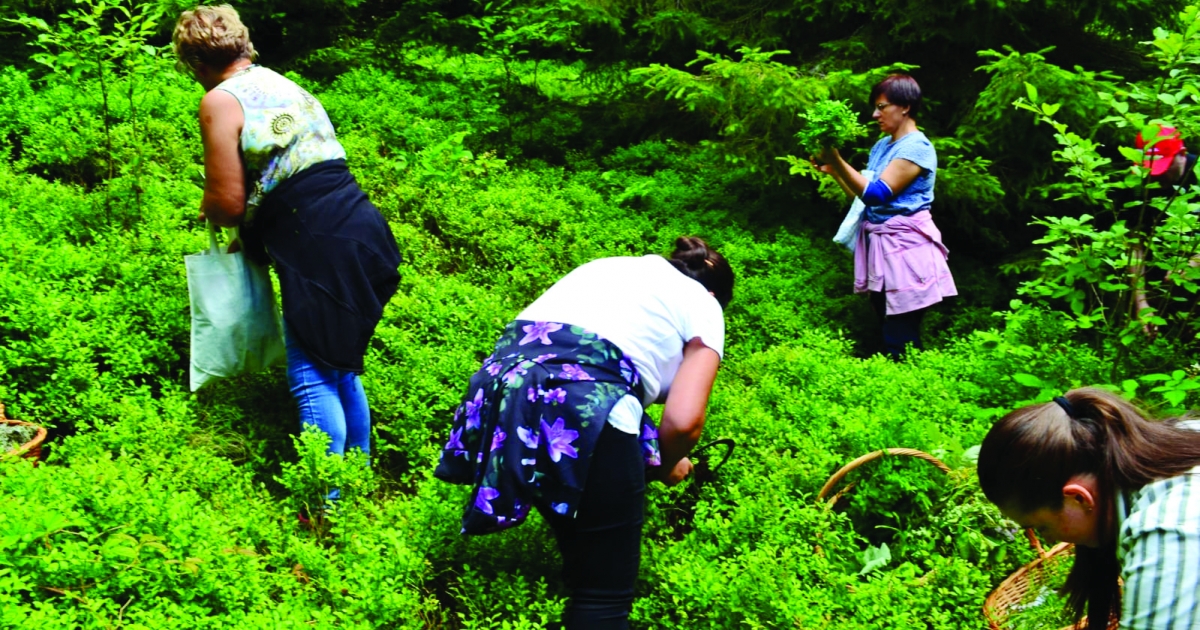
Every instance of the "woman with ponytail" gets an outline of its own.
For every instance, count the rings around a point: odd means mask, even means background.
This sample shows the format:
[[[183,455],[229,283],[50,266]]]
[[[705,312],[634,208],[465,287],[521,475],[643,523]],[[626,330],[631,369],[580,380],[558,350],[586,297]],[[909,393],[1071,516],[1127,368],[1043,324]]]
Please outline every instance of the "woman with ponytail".
[[[571,596],[563,617],[567,629],[626,628],[634,597],[647,479],[674,485],[692,472],[688,454],[699,440],[724,343],[723,309],[732,299],[734,276],[726,260],[699,238],[680,237],[669,260],[656,255],[597,259],[576,268],[548,289],[509,324],[464,393],[435,474],[443,480],[475,486],[461,522],[464,534],[484,534],[519,525],[535,507],[550,525],[563,558],[563,577]],[[656,427],[643,410],[651,403],[664,403],[661,425]]]
[[[1008,516],[1024,527],[1036,528],[1046,538],[1076,544],[1075,562],[1064,588],[1077,620],[1087,616],[1088,628],[1106,628],[1110,617],[1119,617],[1121,630],[1200,628],[1200,430],[1200,423],[1177,420],[1150,421],[1132,404],[1105,390],[1086,388],[1073,390],[1051,402],[1027,406],[1010,413],[993,426],[982,443],[977,472],[985,495]]]

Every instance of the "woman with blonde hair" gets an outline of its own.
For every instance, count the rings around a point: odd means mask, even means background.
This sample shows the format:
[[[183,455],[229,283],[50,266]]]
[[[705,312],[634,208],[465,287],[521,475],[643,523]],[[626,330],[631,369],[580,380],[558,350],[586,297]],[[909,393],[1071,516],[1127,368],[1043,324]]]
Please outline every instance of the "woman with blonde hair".
[[[977,467],[980,483],[987,498],[1021,526],[1038,529],[1045,538],[1076,544],[1074,564],[1064,587],[1077,620],[1087,614],[1088,628],[1106,628],[1111,616],[1119,617],[1121,630],[1200,628],[1200,432],[1196,422],[1152,421],[1130,403],[1103,389],[1085,388],[1072,390],[1050,402],[1026,406],[1007,414],[992,427],[982,443]]]
[[[359,187],[346,165],[345,153],[320,102],[296,83],[253,62],[257,55],[246,28],[232,6],[199,6],[180,15],[171,38],[180,68],[196,78],[207,92],[200,101],[199,116],[206,179],[199,217],[221,227],[240,227],[240,244],[249,259],[274,265],[280,282],[288,360],[288,381],[304,424],[316,426],[331,436],[330,452],[342,453],[351,448],[370,451],[370,412],[360,379],[366,347],[385,306],[398,287],[400,254],[388,224]]]

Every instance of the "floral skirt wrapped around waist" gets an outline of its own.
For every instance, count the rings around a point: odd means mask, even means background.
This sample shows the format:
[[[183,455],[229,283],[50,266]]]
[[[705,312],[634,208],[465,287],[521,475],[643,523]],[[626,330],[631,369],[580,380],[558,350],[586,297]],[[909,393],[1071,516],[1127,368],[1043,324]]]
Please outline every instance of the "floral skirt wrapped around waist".
[[[449,482],[475,485],[464,513],[462,532],[471,535],[503,530],[523,522],[534,505],[565,515],[574,515],[587,478],[592,452],[612,407],[628,393],[643,399],[643,386],[633,362],[613,343],[581,328],[564,324],[518,320],[509,324],[478,372],[472,376],[463,400],[454,415],[449,437],[434,475]],[[641,439],[646,466],[660,465],[656,427],[643,413]]]

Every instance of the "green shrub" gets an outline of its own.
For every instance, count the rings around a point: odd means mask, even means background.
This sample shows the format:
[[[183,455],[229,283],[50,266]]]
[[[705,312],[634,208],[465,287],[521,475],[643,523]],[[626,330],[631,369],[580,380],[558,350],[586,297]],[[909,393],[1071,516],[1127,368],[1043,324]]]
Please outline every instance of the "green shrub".
[[[188,364],[188,303],[182,258],[205,245],[196,217],[202,170],[195,112],[200,92],[190,79],[169,71],[114,76],[107,110],[94,77],[38,76],[13,67],[0,72],[0,232],[0,395],[11,415],[53,426],[48,459],[38,466],[5,458],[0,471],[0,624],[6,627],[253,628],[553,628],[566,596],[553,539],[541,518],[495,536],[463,538],[458,526],[470,490],[435,480],[432,471],[463,388],[508,319],[569,270],[597,256],[666,254],[679,234],[702,235],[727,256],[739,279],[727,314],[727,346],[703,437],[736,439],[736,453],[713,479],[649,489],[634,627],[964,628],[982,626],[979,605],[988,590],[1033,554],[1014,530],[979,494],[965,455],[1006,408],[1076,385],[1105,382],[1112,364],[1102,348],[1077,345],[1062,319],[1026,305],[991,316],[1000,289],[948,315],[930,348],[899,363],[870,357],[864,331],[878,327],[861,298],[850,294],[850,259],[827,240],[837,219],[800,190],[762,184],[770,154],[750,150],[792,138],[799,106],[823,96],[828,85],[749,48],[738,63],[712,54],[700,76],[660,69],[643,75],[663,89],[673,85],[730,129],[725,148],[665,138],[609,137],[598,121],[614,97],[579,65],[520,55],[511,47],[500,56],[455,53],[419,43],[386,45],[388,69],[361,40],[346,44],[368,56],[321,82],[293,74],[324,103],[348,152],[350,168],[391,225],[405,258],[400,292],[388,305],[367,351],[365,382],[375,430],[371,458],[327,456],[321,434],[301,431],[282,367],[224,380],[194,395],[183,392]],[[1138,355],[1141,380],[1123,375],[1118,387],[1161,404],[1187,405],[1191,376],[1168,347]],[[831,508],[815,498],[827,478],[847,461],[887,446],[932,452],[955,469],[948,477],[922,462],[888,458],[853,473],[854,488]],[[805,89],[777,95],[766,112],[738,108],[781,85]],[[980,271],[970,293],[984,294],[995,278]],[[748,133],[769,128],[771,138],[742,144]],[[722,104],[723,93],[739,86],[753,88]]]

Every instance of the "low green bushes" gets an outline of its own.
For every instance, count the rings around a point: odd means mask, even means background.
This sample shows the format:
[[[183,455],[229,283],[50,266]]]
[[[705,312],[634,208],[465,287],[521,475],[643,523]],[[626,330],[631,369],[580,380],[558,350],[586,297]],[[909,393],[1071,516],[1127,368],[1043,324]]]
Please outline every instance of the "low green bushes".
[[[859,332],[875,326],[862,300],[849,294],[849,259],[742,171],[695,147],[663,139],[591,156],[560,145],[566,164],[522,160],[520,146],[488,146],[488,138],[515,138],[488,88],[504,77],[499,66],[466,57],[414,70],[420,81],[376,69],[358,68],[314,89],[338,127],[353,171],[391,223],[405,257],[400,293],[389,303],[368,352],[365,380],[376,429],[371,460],[329,458],[314,434],[300,434],[282,368],[228,380],[194,395],[185,393],[189,323],[182,257],[205,246],[195,215],[199,148],[192,116],[199,93],[171,75],[154,76],[136,135],[116,136],[123,165],[137,153],[126,143],[138,138],[144,167],[107,177],[97,165],[95,129],[90,121],[95,99],[52,78],[38,85],[19,69],[0,74],[3,137],[14,158],[0,164],[0,339],[0,397],[16,417],[46,422],[56,432],[42,466],[7,459],[0,463],[0,621],[5,627],[172,628],[260,627],[537,628],[553,625],[565,597],[553,543],[540,519],[495,536],[466,539],[457,533],[468,490],[434,480],[431,472],[462,389],[508,319],[567,270],[598,256],[665,253],[679,234],[703,235],[728,257],[739,278],[727,319],[728,347],[711,404],[705,438],[733,437],[738,451],[713,480],[650,490],[635,628],[981,628],[980,605],[990,588],[1032,553],[976,491],[966,453],[1000,412],[1047,389],[1103,381],[1105,362],[1030,308],[992,320],[996,330],[963,334],[901,363],[862,357]],[[949,477],[922,462],[888,458],[855,473],[856,486],[832,509],[815,500],[829,474],[859,455],[885,447],[914,447],[937,455],[956,469]],[[543,70],[541,88],[557,95],[579,90],[566,70]],[[345,497],[318,519],[327,489],[335,485]],[[116,108],[115,127],[132,123]],[[580,121],[566,106],[555,115]]]

